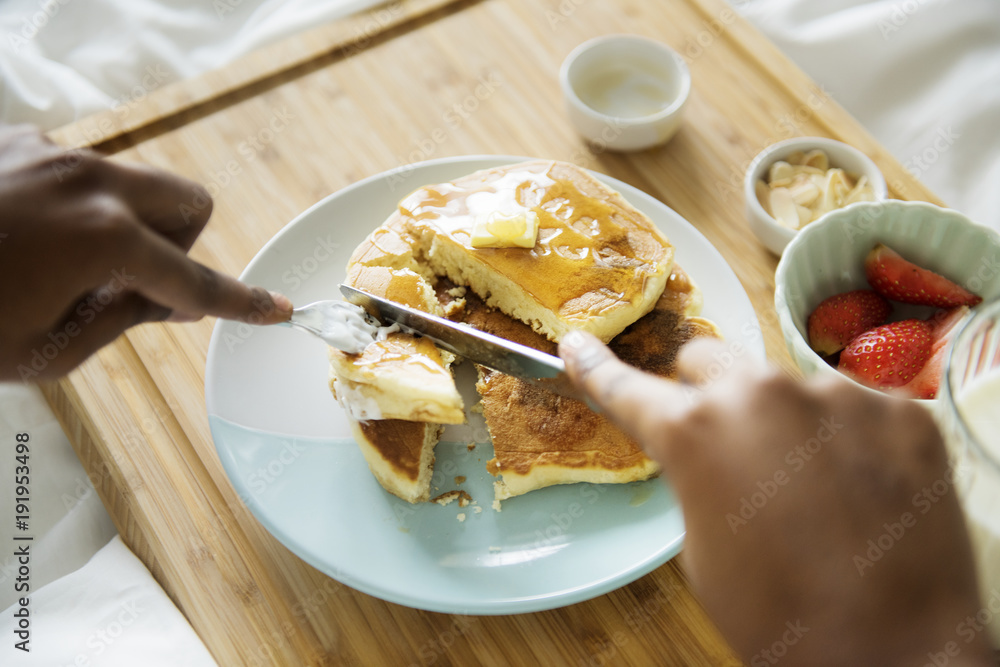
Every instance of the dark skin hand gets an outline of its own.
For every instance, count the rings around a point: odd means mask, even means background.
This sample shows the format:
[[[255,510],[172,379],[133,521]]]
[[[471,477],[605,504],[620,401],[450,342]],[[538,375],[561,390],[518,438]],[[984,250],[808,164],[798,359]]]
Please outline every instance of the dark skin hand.
[[[939,433],[927,410],[911,401],[877,395],[844,381],[831,378],[798,382],[773,369],[746,358],[733,358],[719,341],[697,340],[682,348],[678,361],[681,383],[663,380],[626,366],[594,337],[574,332],[559,347],[572,379],[662,466],[682,505],[687,531],[683,560],[694,590],[735,650],[750,664],[815,665],[933,665],[931,654],[954,665],[993,665],[987,632],[957,634],[958,625],[983,608],[978,596],[971,549],[961,510],[948,474],[948,459]]]
[[[62,376],[130,327],[145,322],[167,320],[192,321],[208,315],[260,324],[281,322],[290,316],[291,304],[285,297],[245,284],[193,261],[186,255],[207,223],[212,209],[210,196],[198,184],[154,168],[111,162],[90,151],[63,151],[30,126],[0,126],[0,299],[5,324],[0,330],[0,380],[34,380]]]

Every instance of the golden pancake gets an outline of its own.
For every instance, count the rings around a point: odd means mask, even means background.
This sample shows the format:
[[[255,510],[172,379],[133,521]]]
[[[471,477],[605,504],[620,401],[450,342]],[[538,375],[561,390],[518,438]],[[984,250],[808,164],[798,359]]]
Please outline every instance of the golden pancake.
[[[480,171],[449,183],[423,187],[406,197],[398,206],[404,228],[419,244],[419,253],[436,276],[446,276],[456,284],[467,286],[489,305],[528,325],[555,342],[571,329],[587,330],[606,342],[653,308],[663,290],[673,262],[673,247],[648,218],[624,200],[622,196],[576,166],[556,161],[535,161]],[[528,218],[537,223],[537,239],[531,247],[474,248],[474,229],[502,215],[501,221],[523,226]]]

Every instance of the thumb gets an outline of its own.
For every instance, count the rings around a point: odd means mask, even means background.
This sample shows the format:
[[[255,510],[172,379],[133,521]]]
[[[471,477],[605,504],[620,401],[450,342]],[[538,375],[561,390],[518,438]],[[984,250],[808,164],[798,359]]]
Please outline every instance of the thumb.
[[[658,377],[629,366],[617,358],[607,346],[594,336],[580,331],[572,331],[565,336],[559,346],[559,353],[565,362],[570,381],[623,430],[635,439],[652,456],[659,459],[664,452],[659,451],[668,439],[663,437],[667,424],[683,416],[689,404],[681,385],[673,381]]]

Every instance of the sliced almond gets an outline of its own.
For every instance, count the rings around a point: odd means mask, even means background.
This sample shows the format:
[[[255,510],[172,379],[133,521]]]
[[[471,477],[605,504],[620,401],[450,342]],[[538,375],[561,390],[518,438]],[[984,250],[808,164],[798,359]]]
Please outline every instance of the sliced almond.
[[[844,174],[842,170],[838,169],[832,169],[827,172],[827,181],[823,197],[823,206],[828,210],[838,208],[843,204],[843,200],[848,191],[844,178]]]
[[[796,204],[796,209],[798,216],[798,228],[800,228],[812,221],[812,211],[810,208]]]
[[[805,162],[805,154],[801,151],[795,151],[787,156],[786,159],[787,162],[793,165],[803,165]]]
[[[874,201],[874,192],[867,180],[867,176],[861,176],[853,189],[849,192],[844,201],[844,205],[855,203],[861,201]]]
[[[825,177],[826,172],[808,166],[790,165],[790,169],[782,171],[782,177],[775,179],[771,179],[768,184],[772,187],[789,187],[801,179],[814,176]]]
[[[827,154],[822,150],[818,149],[814,149],[805,154],[803,164],[824,171],[829,170],[829,160]]]
[[[798,167],[799,173],[807,174],[812,175],[821,175],[825,174],[825,170],[821,169],[808,165],[803,165]]]
[[[787,161],[780,160],[771,165],[768,176],[768,181],[773,187],[777,181],[781,181],[783,179],[790,179],[794,174],[792,170],[792,167]]]
[[[788,188],[773,188],[770,193],[770,207],[772,211],[772,216],[783,226],[793,229],[799,229],[799,216],[796,206]]]
[[[821,190],[812,180],[809,175],[804,174],[799,176],[790,184],[789,189],[796,204],[803,206],[808,206],[818,198],[821,194]]]

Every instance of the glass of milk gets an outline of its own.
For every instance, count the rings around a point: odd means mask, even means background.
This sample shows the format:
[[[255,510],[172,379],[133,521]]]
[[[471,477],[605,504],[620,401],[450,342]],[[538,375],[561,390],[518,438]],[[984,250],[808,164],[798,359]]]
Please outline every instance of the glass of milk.
[[[955,482],[966,516],[977,564],[983,607],[976,621],[990,633],[994,646],[1000,646],[1000,300],[979,306],[961,326],[951,344],[941,384],[940,422],[954,461]]]

